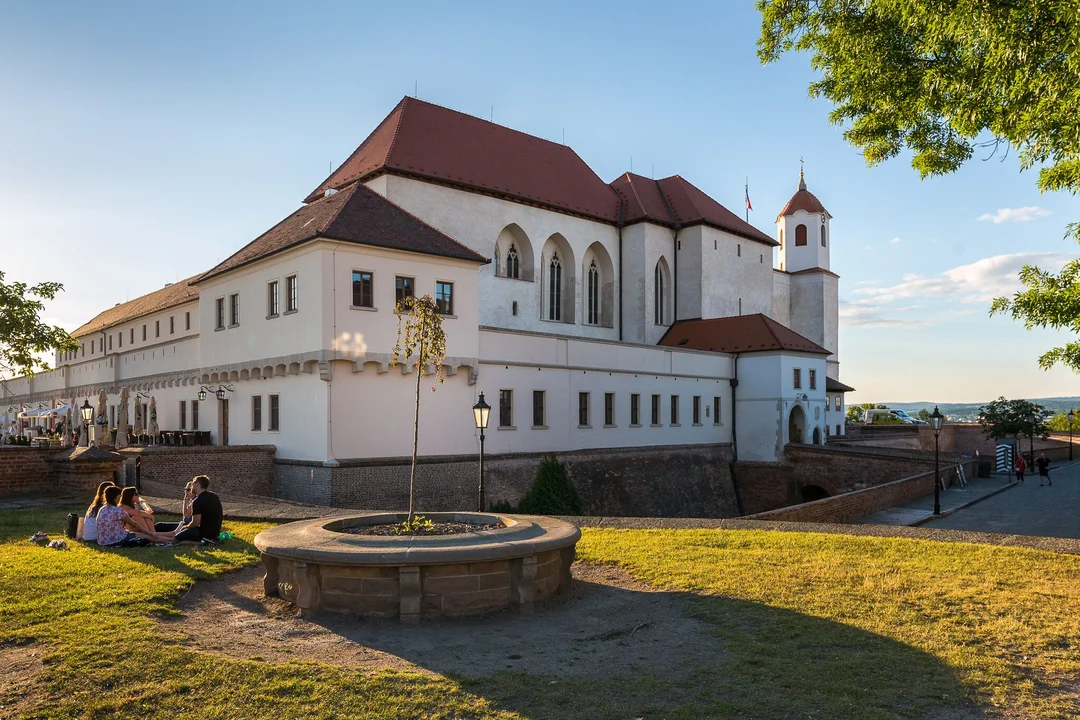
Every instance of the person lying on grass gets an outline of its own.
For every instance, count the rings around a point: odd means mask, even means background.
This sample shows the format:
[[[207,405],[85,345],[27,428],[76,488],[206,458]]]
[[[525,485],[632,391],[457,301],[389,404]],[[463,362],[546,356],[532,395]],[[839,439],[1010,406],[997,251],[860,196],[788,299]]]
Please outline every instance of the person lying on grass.
[[[112,481],[105,481],[99,484],[92,502],[88,508],[83,519],[83,525],[81,539],[85,541],[97,541],[96,519],[98,511],[106,504],[104,493],[107,488],[116,486]]]
[[[154,518],[151,510],[140,501],[139,493],[135,487],[126,487],[121,490],[120,507],[133,521],[138,531],[151,535],[156,532]]]
[[[191,505],[191,522],[184,523],[176,529],[173,540],[177,544],[198,544],[205,540],[216,542],[221,531],[223,515],[221,503],[217,495],[209,490],[210,479],[205,475],[193,477],[192,486],[192,491],[194,495]]]
[[[97,541],[99,545],[111,547],[131,547],[148,545],[152,542],[169,542],[170,538],[144,532],[136,522],[118,506],[122,490],[114,486],[105,489],[104,494],[105,504],[98,510],[96,518]]]

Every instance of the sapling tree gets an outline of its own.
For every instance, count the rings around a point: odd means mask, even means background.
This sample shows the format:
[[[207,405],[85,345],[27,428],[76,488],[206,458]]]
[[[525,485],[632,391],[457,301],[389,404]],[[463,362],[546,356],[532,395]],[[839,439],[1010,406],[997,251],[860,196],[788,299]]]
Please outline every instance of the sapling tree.
[[[41,359],[40,355],[51,350],[74,350],[78,345],[64,329],[43,323],[39,317],[44,309],[43,300],[51,300],[64,288],[59,282],[45,282],[32,286],[19,282],[5,283],[4,273],[0,270],[0,376],[34,375],[37,370],[49,370],[49,364]]]
[[[442,325],[442,318],[433,299],[429,294],[421,297],[407,297],[398,303],[395,310],[398,320],[398,330],[391,365],[408,365],[414,362],[415,372],[414,421],[411,467],[410,471],[408,527],[413,527],[415,515],[415,484],[418,448],[420,393],[422,378],[429,374],[428,367],[434,368],[433,393],[438,385],[444,381],[443,363],[446,352],[446,337]]]

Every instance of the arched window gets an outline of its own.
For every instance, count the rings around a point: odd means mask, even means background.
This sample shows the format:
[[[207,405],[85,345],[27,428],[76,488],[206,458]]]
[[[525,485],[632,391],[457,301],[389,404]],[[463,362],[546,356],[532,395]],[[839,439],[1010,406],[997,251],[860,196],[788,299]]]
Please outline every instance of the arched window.
[[[784,238],[784,231],[782,227],[779,232],[779,244],[781,249],[783,248]]]
[[[826,247],[826,228],[825,219],[823,215],[820,231],[820,238],[822,247]]]
[[[600,311],[600,304],[599,300],[600,290],[600,279],[598,270],[594,259],[591,263],[588,271],[587,284],[587,323],[593,325],[599,324]]]
[[[549,312],[548,319],[557,321],[561,320],[562,300],[562,266],[557,252],[552,255],[549,265]]]
[[[508,278],[520,279],[520,265],[518,252],[515,245],[511,244],[507,254],[505,272]]]
[[[801,224],[796,227],[795,234],[795,246],[803,246],[807,245],[807,229],[805,225]]]
[[[497,246],[493,255],[494,269],[494,276],[499,277],[501,273],[500,272],[501,267],[498,247]]]
[[[660,325],[665,324],[665,298],[666,290],[664,286],[664,274],[660,262],[655,267],[654,290],[654,323]]]

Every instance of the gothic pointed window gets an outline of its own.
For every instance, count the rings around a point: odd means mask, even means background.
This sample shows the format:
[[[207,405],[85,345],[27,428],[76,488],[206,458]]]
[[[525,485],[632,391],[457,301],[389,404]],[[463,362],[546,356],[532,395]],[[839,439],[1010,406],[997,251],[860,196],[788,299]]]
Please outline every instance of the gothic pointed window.
[[[549,307],[548,320],[561,321],[562,289],[562,271],[561,262],[557,252],[552,255],[549,265]]]
[[[599,292],[600,288],[599,273],[595,261],[592,261],[588,270],[587,289],[587,323],[593,325],[599,324]]]
[[[661,265],[658,263],[655,268],[654,289],[654,323],[660,325],[665,324],[665,298],[664,275]]]
[[[509,278],[520,279],[520,265],[518,252],[515,245],[511,244],[507,253],[506,262],[505,275]]]

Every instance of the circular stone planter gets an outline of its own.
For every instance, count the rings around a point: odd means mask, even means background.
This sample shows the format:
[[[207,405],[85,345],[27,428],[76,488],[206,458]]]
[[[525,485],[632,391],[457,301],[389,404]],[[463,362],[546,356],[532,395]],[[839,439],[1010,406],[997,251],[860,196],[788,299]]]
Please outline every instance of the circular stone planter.
[[[438,536],[381,536],[348,534],[342,531],[349,527],[403,522],[408,514],[388,513],[362,513],[354,515],[289,523],[261,532],[254,538],[265,568],[264,589],[267,596],[279,596],[304,609],[320,609],[378,617],[400,617],[403,623],[418,623],[421,616],[476,615],[512,606],[525,613],[532,612],[535,601],[568,591],[571,581],[570,568],[581,531],[572,524],[549,517],[468,513],[424,513],[431,521],[488,524],[504,523],[504,528]]]

